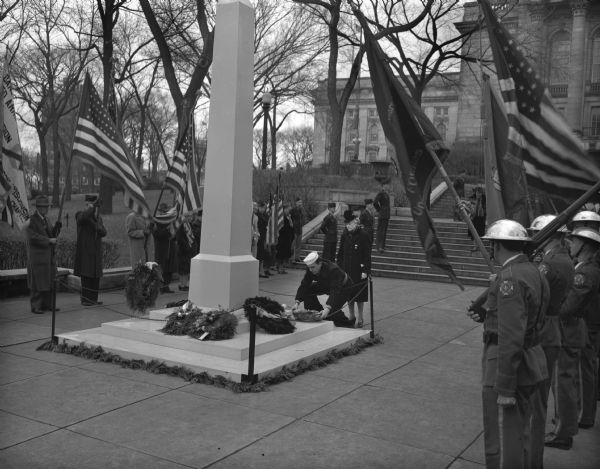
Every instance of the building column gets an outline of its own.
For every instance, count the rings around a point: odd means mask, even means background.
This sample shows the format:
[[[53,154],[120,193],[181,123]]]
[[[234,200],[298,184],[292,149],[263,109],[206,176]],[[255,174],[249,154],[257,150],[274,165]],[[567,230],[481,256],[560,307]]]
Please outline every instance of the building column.
[[[570,70],[568,88],[568,102],[566,112],[566,117],[568,122],[574,131],[578,133],[582,133],[582,113],[584,90],[584,83],[586,32],[586,17],[589,4],[589,0],[576,0],[570,2],[572,13],[572,21],[571,44]]]

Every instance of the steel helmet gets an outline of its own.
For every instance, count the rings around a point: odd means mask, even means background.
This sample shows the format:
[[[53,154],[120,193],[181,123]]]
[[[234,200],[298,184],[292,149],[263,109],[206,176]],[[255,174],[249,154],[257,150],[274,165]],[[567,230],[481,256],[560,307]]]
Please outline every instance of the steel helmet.
[[[526,230],[523,226],[514,220],[504,219],[500,219],[489,226],[483,239],[494,240],[519,241],[529,241],[530,239]]]
[[[545,228],[549,224],[557,217],[553,214],[544,214],[546,215],[541,215],[535,218],[528,229],[528,231],[533,232],[538,232]],[[566,232],[567,230],[565,226],[563,225],[556,231],[561,232]]]
[[[571,234],[571,236],[575,236],[593,241],[600,244],[600,233],[592,228],[586,227],[579,227],[575,228]]]
[[[575,214],[571,221],[571,222],[588,221],[596,222],[600,223],[600,215],[592,211],[584,210],[586,211],[577,212],[579,213]]]

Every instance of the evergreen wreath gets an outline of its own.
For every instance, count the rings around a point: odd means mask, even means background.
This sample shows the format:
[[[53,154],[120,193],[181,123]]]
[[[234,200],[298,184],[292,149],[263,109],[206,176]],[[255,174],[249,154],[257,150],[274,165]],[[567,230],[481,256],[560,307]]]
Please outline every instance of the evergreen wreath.
[[[235,335],[238,323],[237,317],[228,311],[222,310],[217,310],[203,311],[188,301],[175,312],[168,316],[166,324],[161,332],[170,335],[185,335],[202,340],[223,340],[230,339]]]
[[[149,308],[154,306],[162,283],[162,272],[159,265],[153,262],[144,263],[140,262],[133,269],[130,273],[126,281],[125,291],[127,303],[133,312],[144,314]]]
[[[246,299],[243,306],[246,318],[250,319],[251,312],[255,312],[256,316],[257,325],[266,332],[272,334],[288,334],[295,331],[295,325],[291,322],[282,305],[275,301],[267,297],[258,297]]]

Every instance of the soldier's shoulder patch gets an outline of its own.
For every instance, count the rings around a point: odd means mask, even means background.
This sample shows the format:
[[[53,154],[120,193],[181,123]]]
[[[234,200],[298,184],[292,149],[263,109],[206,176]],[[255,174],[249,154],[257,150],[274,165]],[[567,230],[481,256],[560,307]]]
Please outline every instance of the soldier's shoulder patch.
[[[583,286],[585,282],[585,275],[581,273],[576,273],[578,274],[575,274],[573,282],[574,284],[574,286],[579,287]]]
[[[549,271],[549,267],[548,264],[542,262],[538,265],[538,269],[542,274],[547,275]]]
[[[515,289],[514,282],[511,280],[504,280],[500,283],[499,290],[499,291],[502,297],[509,297],[513,295]]]

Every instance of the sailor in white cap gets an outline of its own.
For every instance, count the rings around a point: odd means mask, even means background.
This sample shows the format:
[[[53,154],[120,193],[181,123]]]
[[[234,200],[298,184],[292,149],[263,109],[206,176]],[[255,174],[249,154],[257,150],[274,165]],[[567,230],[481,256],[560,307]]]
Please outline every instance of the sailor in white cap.
[[[349,276],[334,263],[321,258],[317,252],[313,251],[307,255],[303,261],[307,267],[306,272],[297,291],[293,310],[297,310],[302,302],[306,310],[322,311],[322,317],[327,320],[332,320],[337,327],[354,327],[355,319],[351,320],[341,310],[350,297],[353,283]],[[320,304],[317,295],[329,295],[325,305]]]

